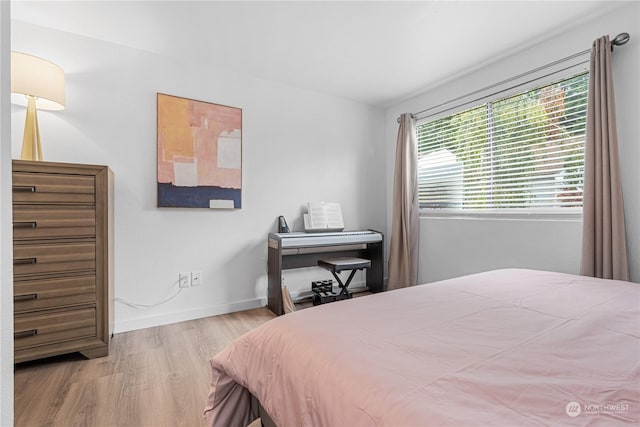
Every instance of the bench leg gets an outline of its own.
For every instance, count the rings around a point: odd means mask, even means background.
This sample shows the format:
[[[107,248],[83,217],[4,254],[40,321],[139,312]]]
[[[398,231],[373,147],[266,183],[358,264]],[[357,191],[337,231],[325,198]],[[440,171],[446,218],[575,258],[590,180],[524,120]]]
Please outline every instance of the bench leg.
[[[347,289],[354,276],[358,269],[353,269],[355,270],[351,270],[350,274],[347,280],[343,285],[343,283],[339,276],[336,272],[332,272],[333,276],[335,277],[339,285],[340,291],[338,296],[338,300],[350,298],[352,297],[352,293]]]

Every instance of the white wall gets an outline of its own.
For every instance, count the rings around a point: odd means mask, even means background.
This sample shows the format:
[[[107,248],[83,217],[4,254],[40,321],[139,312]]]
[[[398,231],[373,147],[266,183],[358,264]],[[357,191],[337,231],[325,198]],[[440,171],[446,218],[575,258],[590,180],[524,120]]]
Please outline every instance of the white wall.
[[[583,22],[567,32],[550,35],[548,39],[501,58],[493,63],[477,69],[389,108],[386,119],[387,189],[387,216],[390,225],[391,213],[394,153],[397,128],[396,118],[403,112],[416,112],[437,105],[559,59],[590,48],[593,40],[607,33],[613,38],[621,32],[628,32],[632,39],[624,46],[617,48],[614,53],[614,77],[617,99],[618,126],[630,270],[632,280],[640,281],[640,142],[639,121],[640,30],[640,2],[630,2],[612,12],[587,22]],[[435,218],[422,217],[420,223],[420,281],[427,282],[496,268],[523,267],[573,273],[579,272],[581,233],[581,221],[516,220]]]
[[[11,176],[11,146],[7,142],[11,137],[10,119],[10,2],[0,1],[0,184],[0,239],[0,425],[8,426],[13,424],[13,384],[13,291],[12,268],[12,239]]]
[[[12,31],[12,49],[44,57],[65,68],[67,87],[67,110],[60,112],[38,112],[45,160],[109,165],[115,173],[115,268],[116,296],[141,303],[151,303],[164,299],[177,288],[178,272],[201,270],[205,284],[198,288],[185,289],[179,296],[160,307],[142,310],[116,304],[116,332],[265,305],[267,233],[276,230],[277,215],[285,215],[292,230],[302,230],[301,208],[308,200],[327,200],[341,202],[347,228],[385,228],[385,186],[384,114],[381,110],[346,100],[234,73],[219,67],[177,60],[116,45],[14,21]],[[243,190],[241,211],[156,208],[156,96],[158,92],[243,108]],[[13,106],[13,156],[19,156],[25,108]],[[294,290],[308,288],[318,272],[292,273],[286,283]]]

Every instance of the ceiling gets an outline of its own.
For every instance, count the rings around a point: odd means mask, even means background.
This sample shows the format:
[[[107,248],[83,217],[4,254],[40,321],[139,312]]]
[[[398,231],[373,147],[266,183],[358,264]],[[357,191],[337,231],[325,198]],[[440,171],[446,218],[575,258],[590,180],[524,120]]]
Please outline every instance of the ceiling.
[[[173,57],[195,59],[253,76],[351,99],[368,104],[384,107],[480,65],[555,35],[567,28],[620,6],[620,2],[602,1],[318,1],[226,1],[72,1],[66,2],[13,0],[11,5],[12,19]]]

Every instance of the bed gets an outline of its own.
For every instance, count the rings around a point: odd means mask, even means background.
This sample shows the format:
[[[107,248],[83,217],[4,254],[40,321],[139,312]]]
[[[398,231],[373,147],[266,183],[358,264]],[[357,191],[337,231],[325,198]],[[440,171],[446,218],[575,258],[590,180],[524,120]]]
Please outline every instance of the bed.
[[[244,335],[210,360],[211,388],[204,414],[206,426],[245,426],[258,417],[262,407],[277,426],[403,426],[448,425],[461,426],[636,425],[640,424],[640,284],[531,270],[505,269],[472,275],[323,305],[278,317]]]

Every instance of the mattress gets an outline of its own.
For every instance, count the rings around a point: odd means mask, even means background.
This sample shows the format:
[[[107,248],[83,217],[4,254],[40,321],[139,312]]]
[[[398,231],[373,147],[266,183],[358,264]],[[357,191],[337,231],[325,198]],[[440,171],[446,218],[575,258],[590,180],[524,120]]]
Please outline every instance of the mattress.
[[[242,336],[210,360],[211,388],[204,414],[206,426],[245,426],[258,416],[258,400],[278,426],[411,426],[444,425],[461,426],[636,425],[640,424],[640,284],[557,273],[507,268],[323,305],[281,316]]]

